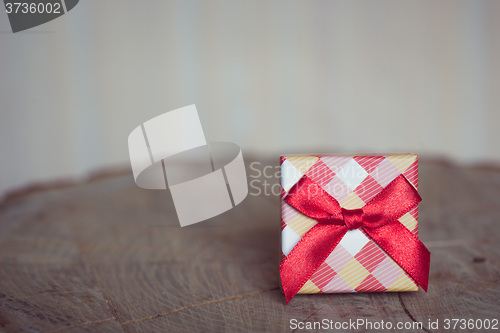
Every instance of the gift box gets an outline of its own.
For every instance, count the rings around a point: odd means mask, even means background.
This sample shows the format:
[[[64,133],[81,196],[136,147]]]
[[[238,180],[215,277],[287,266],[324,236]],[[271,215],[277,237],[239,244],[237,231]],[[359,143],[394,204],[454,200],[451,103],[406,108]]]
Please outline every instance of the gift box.
[[[430,253],[418,238],[418,204],[421,199],[418,193],[418,156],[413,154],[381,154],[377,155],[289,155],[281,156],[281,180],[282,190],[281,209],[282,261],[280,265],[282,288],[288,302],[297,294],[402,291],[417,291],[420,284],[426,291],[429,272]]]

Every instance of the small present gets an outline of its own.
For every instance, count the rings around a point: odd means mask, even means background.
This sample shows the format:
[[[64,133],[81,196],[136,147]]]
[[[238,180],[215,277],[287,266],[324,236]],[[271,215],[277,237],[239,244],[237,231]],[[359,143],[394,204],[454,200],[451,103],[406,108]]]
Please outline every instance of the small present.
[[[288,303],[296,294],[398,291],[418,291],[418,284],[427,291],[430,259],[430,253],[418,238],[418,204],[421,200],[418,191],[418,156],[413,154],[382,154],[378,155],[291,155],[281,156],[281,174],[282,196],[281,210],[282,222],[282,261],[280,265],[282,288]]]

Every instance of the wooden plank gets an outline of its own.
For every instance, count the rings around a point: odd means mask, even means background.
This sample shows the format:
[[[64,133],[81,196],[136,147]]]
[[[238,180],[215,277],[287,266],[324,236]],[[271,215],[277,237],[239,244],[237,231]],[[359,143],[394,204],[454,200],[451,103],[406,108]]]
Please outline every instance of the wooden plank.
[[[100,329],[105,328],[120,331],[121,327],[110,311],[101,290],[96,287],[95,282],[83,263],[80,253],[75,245],[73,236],[68,225],[65,221],[66,217],[58,208],[57,200],[51,201],[49,196],[41,194],[35,197],[30,197],[3,207],[1,214],[0,232],[2,239],[0,246],[0,325],[8,331],[46,331],[69,327],[94,326]]]
[[[137,189],[130,174],[106,177],[78,186],[42,191],[14,198],[0,205],[0,327],[7,331],[118,331],[133,332],[174,331],[205,332],[290,331],[290,318],[302,321],[365,319],[372,321],[407,322],[422,321],[427,332],[427,320],[451,318],[498,319],[500,292],[500,235],[498,225],[500,218],[500,172],[493,170],[472,170],[423,160],[420,167],[420,190],[424,199],[420,209],[420,236],[433,253],[429,292],[299,295],[286,306],[278,284],[279,242],[280,233],[279,200],[277,196],[251,195],[238,207],[206,222],[183,228],[179,227],[169,192]],[[274,177],[267,186],[268,192],[278,180]],[[264,161],[266,165],[276,166],[278,161]],[[258,175],[249,170],[250,181]],[[250,193],[257,194],[255,186]]]

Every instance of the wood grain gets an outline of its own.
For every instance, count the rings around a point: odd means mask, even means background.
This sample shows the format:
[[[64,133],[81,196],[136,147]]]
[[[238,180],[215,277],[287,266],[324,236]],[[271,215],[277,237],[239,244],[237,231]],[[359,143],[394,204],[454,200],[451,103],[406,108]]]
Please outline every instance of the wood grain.
[[[424,200],[420,207],[420,237],[433,253],[429,292],[299,295],[287,306],[278,284],[279,241],[280,233],[279,200],[277,196],[255,195],[260,185],[250,189],[252,195],[234,209],[208,221],[180,229],[169,192],[144,190],[136,187],[130,173],[100,177],[86,184],[45,190],[13,197],[0,205],[0,331],[78,332],[82,331],[139,332],[165,331],[170,332],[288,332],[290,319],[302,321],[318,321],[326,318],[335,321],[363,318],[373,321],[407,322],[420,321],[424,323],[423,331],[446,331],[428,329],[428,319],[462,318],[469,319],[499,318],[500,308],[500,172],[493,169],[475,170],[423,160],[420,164],[420,191]],[[253,169],[247,169],[252,181],[256,175]],[[278,161],[262,164],[276,166]],[[278,181],[274,178],[267,189]]]

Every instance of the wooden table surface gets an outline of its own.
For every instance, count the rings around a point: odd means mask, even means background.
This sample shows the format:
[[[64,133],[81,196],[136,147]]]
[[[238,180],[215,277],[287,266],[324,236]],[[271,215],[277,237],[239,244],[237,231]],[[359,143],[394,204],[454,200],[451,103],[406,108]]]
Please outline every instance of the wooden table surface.
[[[78,332],[82,331],[139,332],[235,332],[292,331],[290,320],[313,322],[325,319],[337,322],[365,319],[375,322],[423,322],[423,329],[413,331],[452,332],[443,328],[444,319],[500,319],[500,171],[492,169],[470,169],[423,159],[420,164],[420,191],[423,201],[420,206],[420,237],[432,252],[429,292],[297,295],[288,306],[279,288],[278,274],[280,227],[279,196],[256,195],[257,189],[265,190],[255,182],[247,199],[234,209],[210,220],[184,228],[180,228],[169,192],[139,189],[134,183],[130,171],[99,178],[80,185],[38,191],[9,198],[0,205],[0,332]],[[439,319],[439,329],[430,328],[427,321]],[[257,176],[254,169],[247,169],[250,180]],[[373,330],[359,329],[352,332]]]

